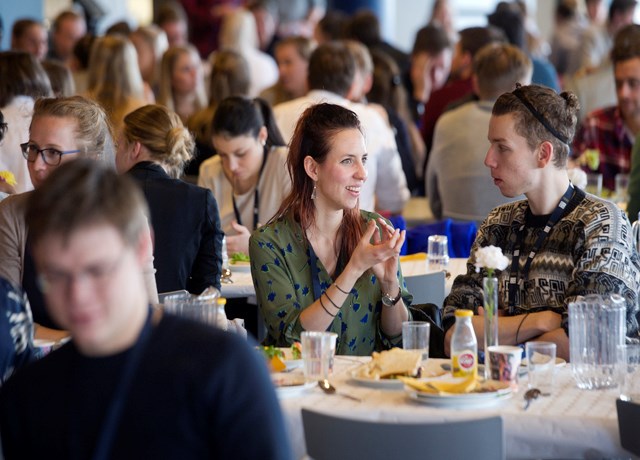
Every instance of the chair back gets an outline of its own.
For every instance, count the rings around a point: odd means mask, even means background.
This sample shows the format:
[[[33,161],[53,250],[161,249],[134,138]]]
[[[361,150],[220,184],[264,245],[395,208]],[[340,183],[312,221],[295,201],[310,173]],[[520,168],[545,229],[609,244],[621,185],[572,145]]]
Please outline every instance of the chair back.
[[[438,271],[412,276],[405,276],[404,279],[407,289],[413,296],[412,304],[417,304],[432,303],[442,308],[445,296],[445,271]]]
[[[623,448],[637,456],[640,456],[640,438],[638,435],[638,428],[640,425],[640,403],[618,399],[616,402],[619,429],[620,441]]]
[[[385,460],[394,459],[411,460],[450,459],[499,460],[505,458],[505,446],[502,420],[499,416],[481,419],[441,423],[390,423],[349,419],[320,413],[303,408],[302,414],[307,454],[315,460],[351,460],[359,458],[370,460]]]

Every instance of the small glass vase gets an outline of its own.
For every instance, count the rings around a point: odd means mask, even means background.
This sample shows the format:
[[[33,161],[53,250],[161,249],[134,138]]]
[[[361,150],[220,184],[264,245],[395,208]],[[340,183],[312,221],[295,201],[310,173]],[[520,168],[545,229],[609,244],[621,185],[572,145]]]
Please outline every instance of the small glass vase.
[[[484,310],[484,352],[485,356],[484,375],[487,380],[491,379],[490,359],[488,347],[498,345],[498,279],[495,277],[485,277],[483,280],[483,294],[484,300],[483,304]]]

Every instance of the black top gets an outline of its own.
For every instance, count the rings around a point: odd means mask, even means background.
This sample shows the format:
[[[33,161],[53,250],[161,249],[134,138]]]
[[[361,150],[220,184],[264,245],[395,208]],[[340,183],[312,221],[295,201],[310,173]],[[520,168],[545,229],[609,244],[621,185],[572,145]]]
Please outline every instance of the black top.
[[[201,324],[166,314],[152,331],[124,401],[123,411],[111,447],[111,459],[288,459],[292,458],[282,416],[263,357],[238,336]],[[131,349],[112,356],[97,358],[82,356],[71,342],[15,374],[0,390],[0,428],[5,458],[88,459],[91,454],[121,371]]]
[[[158,292],[166,292],[185,289],[194,294],[199,294],[210,285],[220,289],[221,257],[222,238],[224,234],[221,228],[218,206],[210,190],[199,187],[170,177],[161,166],[152,162],[139,162],[128,172],[141,186],[150,208],[151,222],[154,238],[154,262]]]

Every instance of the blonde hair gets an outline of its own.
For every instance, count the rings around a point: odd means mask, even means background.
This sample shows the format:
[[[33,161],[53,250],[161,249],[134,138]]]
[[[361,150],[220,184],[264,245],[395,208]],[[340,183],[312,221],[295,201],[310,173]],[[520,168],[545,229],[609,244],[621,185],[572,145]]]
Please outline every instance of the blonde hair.
[[[164,106],[156,104],[144,106],[128,114],[124,119],[123,135],[128,143],[138,142],[146,147],[152,160],[163,165],[172,177],[180,178],[185,165],[193,158],[195,143],[191,134],[184,126],[179,116]]]
[[[107,115],[101,106],[97,103],[81,96],[71,96],[73,97],[43,98],[36,100],[31,123],[40,117],[70,118],[76,122],[75,137],[81,156],[101,161],[110,166],[115,166],[115,153],[111,127]]]
[[[89,60],[88,83],[88,95],[101,104],[109,115],[114,126],[120,125],[122,119],[136,101],[144,101],[144,89],[143,82],[138,65],[136,51],[133,45],[127,38],[116,35],[108,35],[100,38],[93,44]]]
[[[160,71],[159,88],[157,102],[164,105],[172,111],[176,110],[172,85],[172,77],[174,68],[179,57],[185,54],[190,55],[196,62],[200,63],[200,59],[198,51],[192,44],[170,47],[162,56]],[[203,79],[199,78],[195,89],[196,95],[196,111],[207,106]]]
[[[219,34],[219,49],[231,49],[241,52],[247,48],[258,49],[259,45],[256,22],[252,13],[245,9],[240,8],[235,10],[230,13],[225,15],[222,21]]]
[[[142,26],[133,31],[131,35],[142,39],[152,51],[154,58],[154,68],[152,77],[148,83],[152,86],[156,84],[160,73],[160,65],[163,54],[165,53],[169,46],[166,34],[161,28],[155,25],[150,25],[146,26]]]

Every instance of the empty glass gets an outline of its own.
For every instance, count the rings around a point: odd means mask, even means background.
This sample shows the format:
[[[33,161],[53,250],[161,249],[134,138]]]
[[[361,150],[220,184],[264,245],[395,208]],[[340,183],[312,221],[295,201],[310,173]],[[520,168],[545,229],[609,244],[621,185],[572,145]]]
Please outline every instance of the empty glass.
[[[603,175],[600,173],[587,173],[587,184],[585,190],[586,192],[597,196],[601,196],[602,194]]]
[[[331,332],[309,331],[303,331],[301,335],[302,356],[304,363],[304,372],[306,381],[318,381],[327,379],[332,370],[337,338],[337,334]]]
[[[402,331],[403,349],[420,351],[422,354],[422,360],[427,360],[429,351],[430,325],[427,321],[406,321],[402,323]]]
[[[640,402],[640,344],[628,344],[618,347],[620,364],[619,372],[620,394],[620,398],[626,401],[631,401]]]
[[[446,271],[449,262],[448,249],[448,240],[447,236],[441,235],[432,235],[428,237],[428,252],[427,265],[428,271]]]
[[[624,298],[616,294],[606,298],[593,294],[569,304],[569,324],[570,356],[572,371],[578,387],[582,389],[593,389],[615,387],[618,382],[617,372],[618,354],[618,347],[625,344],[626,328],[625,316],[626,312],[626,304]]]
[[[557,344],[550,342],[538,342],[532,341],[526,343],[525,347],[526,351],[528,378],[528,388],[538,388],[543,394],[551,394],[553,390]]]

